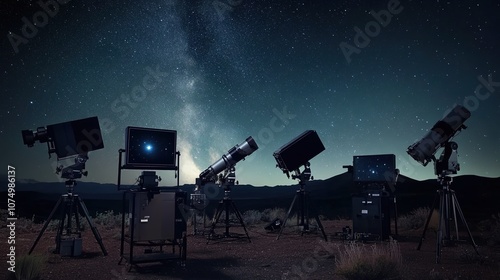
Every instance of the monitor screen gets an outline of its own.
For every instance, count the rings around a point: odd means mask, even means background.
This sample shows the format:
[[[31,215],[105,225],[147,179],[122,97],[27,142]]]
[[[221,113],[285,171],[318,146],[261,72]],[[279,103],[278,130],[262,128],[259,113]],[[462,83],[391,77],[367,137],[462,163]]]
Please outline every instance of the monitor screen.
[[[384,154],[380,155],[375,155],[353,156],[353,178],[355,182],[388,182],[394,179],[394,174],[396,169],[395,156],[394,154]]]
[[[136,127],[127,127],[126,132],[126,163],[124,168],[135,169],[149,169],[172,170],[176,170],[176,131],[172,130],[168,130]]]

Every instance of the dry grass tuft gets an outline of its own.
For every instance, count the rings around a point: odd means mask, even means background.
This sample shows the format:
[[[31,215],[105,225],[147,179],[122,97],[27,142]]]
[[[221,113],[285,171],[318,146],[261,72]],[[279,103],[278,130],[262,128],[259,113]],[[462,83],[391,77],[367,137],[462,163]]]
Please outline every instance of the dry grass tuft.
[[[46,261],[46,257],[39,255],[33,254],[31,255],[25,255],[20,257],[16,259],[15,275],[15,279],[20,280],[32,280],[39,279],[43,268]]]
[[[338,247],[338,255],[335,260],[336,266],[336,273],[341,276],[347,279],[364,280],[393,279],[401,279],[403,270],[402,263],[402,256],[400,251],[399,244],[392,239],[388,244],[370,245],[354,243],[345,244]]]
[[[416,230],[422,228],[425,224],[425,223],[431,209],[427,207],[421,207],[411,211],[409,214],[398,217],[398,225],[401,229],[406,230]],[[434,209],[433,211],[429,225],[429,228],[437,229],[439,218],[438,212]]]

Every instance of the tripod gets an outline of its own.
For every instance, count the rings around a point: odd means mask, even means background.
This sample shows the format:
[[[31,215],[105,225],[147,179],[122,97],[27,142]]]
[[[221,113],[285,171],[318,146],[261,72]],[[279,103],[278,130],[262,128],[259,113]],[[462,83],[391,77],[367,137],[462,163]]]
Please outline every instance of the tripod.
[[[295,195],[290,206],[285,219],[276,240],[279,240],[283,230],[284,229],[289,218],[292,210],[298,197],[299,203],[299,207],[297,225],[301,227],[301,236],[305,233],[309,232],[309,196],[305,189],[306,182],[311,178],[311,171],[308,163],[307,163],[303,172],[301,173],[296,169],[296,175],[292,175],[292,179],[299,179],[300,189],[296,191]],[[323,226],[315,210],[314,212],[316,221],[321,231],[326,242],[327,238]]]
[[[456,240],[458,242],[458,228],[456,212],[458,211],[459,216],[466,228],[472,245],[476,253],[479,255],[478,251],[470,230],[464,216],[454,192],[450,187],[453,178],[445,175],[439,175],[438,178],[441,188],[440,190],[437,190],[435,198],[426,221],[424,229],[417,250],[420,250],[422,243],[425,238],[425,234],[427,230],[433,211],[439,200],[439,220],[436,244],[436,263],[440,263],[441,253],[441,249],[445,242],[454,242],[453,238],[451,235],[450,221],[453,220],[455,224]]]
[[[240,236],[231,235],[229,231],[230,225],[230,212],[232,211],[236,216],[240,224],[243,228],[247,237],[249,242],[251,242],[248,232],[245,225],[241,214],[237,208],[235,203],[231,200],[230,195],[230,186],[234,185],[235,179],[235,170],[234,166],[225,170],[223,175],[220,175],[218,180],[220,185],[224,187],[224,195],[223,199],[219,202],[218,206],[213,218],[210,231],[207,240],[208,245],[209,241],[215,237],[215,229],[218,222],[223,211],[225,212],[225,232],[222,236],[222,238],[235,238]]]
[[[73,189],[76,184],[75,179],[70,179],[65,182],[67,193],[61,196],[42,228],[42,229],[37,237],[28,254],[31,254],[59,207],[63,204],[60,210],[60,218],[56,238],[56,246],[54,253],[58,254],[61,253],[61,243],[64,239],[75,235],[79,238],[81,238],[81,227],[79,215],[79,210],[82,210],[96,239],[99,244],[103,254],[106,256],[107,252],[102,242],[102,240],[97,229],[94,224],[82,199],[77,194],[73,194]],[[74,215],[76,223],[76,228],[73,230],[72,223],[72,216]],[[66,227],[65,224],[65,220],[67,219]]]

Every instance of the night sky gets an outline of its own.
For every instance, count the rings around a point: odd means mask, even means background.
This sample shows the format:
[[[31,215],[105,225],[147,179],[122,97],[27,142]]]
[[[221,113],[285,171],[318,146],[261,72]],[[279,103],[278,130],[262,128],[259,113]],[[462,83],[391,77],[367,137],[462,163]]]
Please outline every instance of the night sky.
[[[46,145],[37,142],[31,149],[22,144],[21,130],[97,116],[103,133],[104,149],[89,153],[87,182],[117,183],[118,149],[125,147],[125,127],[130,126],[177,130],[177,149],[181,152],[180,183],[194,183],[197,176],[235,145],[252,136],[259,146],[258,150],[236,165],[236,174],[240,184],[275,185],[294,183],[277,168],[273,152],[309,128],[317,131],[326,149],[310,161],[314,179],[325,179],[345,172],[341,165],[352,164],[354,155],[395,154],[397,166],[402,174],[419,180],[435,178],[432,164],[424,167],[407,155],[407,147],[419,139],[456,104],[466,105],[472,113],[465,129],[454,139],[459,145],[460,175],[471,174],[489,177],[500,177],[500,74],[498,70],[500,59],[500,4],[496,1],[266,1],[232,0],[183,1],[178,0],[128,1],[62,1],[55,6],[53,0],[31,1],[8,1],[1,2],[1,84],[0,123],[1,166],[14,165],[18,178],[57,182],[55,155],[49,160]],[[174,171],[161,171],[162,185],[175,184]],[[125,171],[124,183],[133,183],[141,171]]]

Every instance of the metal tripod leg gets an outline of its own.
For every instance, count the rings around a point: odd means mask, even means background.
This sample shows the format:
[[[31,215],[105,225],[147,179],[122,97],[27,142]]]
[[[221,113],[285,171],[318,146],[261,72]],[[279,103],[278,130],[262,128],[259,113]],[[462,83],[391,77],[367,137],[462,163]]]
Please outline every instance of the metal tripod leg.
[[[307,193],[303,190],[296,191],[296,193],[287,213],[286,217],[282,225],[279,233],[276,240],[279,240],[283,230],[285,227],[291,212],[295,204],[297,197],[300,196],[300,203],[301,209],[299,210],[300,216],[299,218],[304,229],[301,234],[302,236],[305,231],[309,229],[309,214],[308,210],[309,200]],[[325,241],[327,241],[327,237],[322,224],[316,211],[312,211],[314,212],[315,219],[321,231]]]
[[[396,195],[394,194],[393,198],[393,202],[394,216],[395,214],[394,221],[395,233],[396,239],[398,236],[398,215],[397,206]]]
[[[429,223],[438,200],[440,199],[440,193],[439,189],[436,193],[435,197],[429,212],[422,234],[420,241],[418,245],[417,250],[420,250],[422,243],[425,238],[425,236]]]
[[[78,196],[76,196],[78,200],[78,202],[84,213],[85,217],[87,220],[96,240],[99,244],[104,256],[108,255],[107,254],[107,252],[102,241],[102,239],[98,231],[91,218],[90,217],[89,213],[82,199]]]
[[[30,249],[28,255],[30,255],[36,246],[41,237],[44,233],[49,224],[58,208],[60,206],[63,199],[61,196],[53,209],[50,214],[43,226],[34,243]]]
[[[439,220],[437,233],[436,244],[436,263],[440,263],[441,254],[441,250],[443,238],[443,230],[442,232],[443,221],[443,219],[446,225],[448,222],[448,209],[443,209],[443,206],[446,205],[446,194],[441,191],[440,192],[440,196],[439,215]],[[445,215],[442,214],[444,213]]]
[[[220,201],[217,208],[213,218],[212,221],[211,227],[207,240],[207,244],[209,243],[210,239],[215,232],[215,228],[218,221],[222,213],[224,205],[223,206],[224,202],[222,201]]]
[[[63,205],[61,206],[60,213],[60,219],[58,225],[57,233],[55,239],[56,243],[56,247],[55,248],[54,253],[58,254],[60,253],[60,249],[61,237],[63,233],[64,225],[64,221],[65,221],[68,209],[67,210],[68,204],[67,206],[68,200],[67,202],[68,197],[67,196],[69,195],[62,195]]]
[[[324,228],[320,220],[318,215],[315,215],[316,223],[317,221],[318,226],[320,229],[325,240],[326,241],[327,241],[327,237],[325,232],[324,229]]]
[[[277,240],[279,240],[280,236],[281,236],[282,232],[285,227],[288,220],[291,212],[293,208],[298,195],[298,191],[297,191],[293,199],[286,216],[284,221],[282,225],[281,226],[280,231],[276,239]]]
[[[209,235],[207,239],[207,245],[210,241],[211,236],[215,233],[215,229],[218,222],[223,211],[225,211],[225,232],[224,237],[231,237],[229,231],[230,224],[229,223],[229,216],[232,209],[244,230],[249,242],[251,242],[248,232],[245,225],[241,214],[232,200],[225,197],[219,204],[213,218],[211,228]]]
[[[237,208],[233,200],[230,201],[234,212],[239,220],[240,223],[243,228],[248,239],[251,244],[251,240],[250,238],[247,230],[245,225],[241,214]]]
[[[104,255],[107,255],[107,253],[102,242],[102,240],[95,226],[90,218],[88,211],[84,203],[78,196],[74,196],[70,197],[67,195],[62,195],[53,209],[41,230],[30,250],[28,254],[31,254],[41,237],[44,233],[49,224],[58,208],[61,207],[61,215],[58,227],[56,238],[56,247],[54,251],[56,253],[60,253],[60,246],[61,238],[64,228],[66,218],[67,220],[67,231],[71,231],[71,221],[72,215],[75,215],[76,222],[78,233],[79,235],[81,230],[79,216],[78,205],[74,205],[74,201],[68,201],[73,199],[76,197],[81,208],[84,212],[86,218],[93,232],[95,237],[99,244]],[[66,232],[69,234],[71,232]]]
[[[425,233],[431,218],[433,210],[436,205],[436,203],[439,199],[439,221],[436,242],[436,263],[440,263],[443,243],[444,239],[451,239],[450,232],[450,209],[452,212],[455,224],[456,237],[458,241],[458,225],[456,217],[456,211],[458,210],[459,215],[466,228],[473,247],[477,254],[479,254],[477,247],[459,204],[454,191],[447,189],[438,190],[433,204],[426,222],[422,236],[417,249],[420,250],[423,241],[425,237]]]
[[[467,230],[469,238],[470,238],[471,244],[478,255],[480,255],[478,251],[477,246],[474,240],[469,227],[466,221],[460,206],[457,198],[456,197],[454,191],[452,194],[452,198],[454,202],[454,205],[458,211],[459,215]],[[458,239],[458,234],[457,237]]]
[[[327,237],[322,224],[320,220],[317,212],[315,208],[313,207],[312,206],[315,218],[315,219],[321,231],[325,241],[327,241]],[[310,203],[309,196],[307,193],[303,192],[302,197],[303,195],[304,203],[305,201],[304,205],[308,205],[306,206],[309,207]],[[302,211],[307,211],[307,224],[309,221],[309,214],[308,207]],[[308,228],[308,225],[307,226]]]

